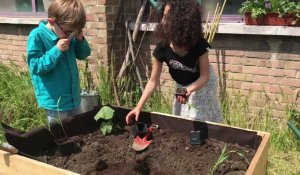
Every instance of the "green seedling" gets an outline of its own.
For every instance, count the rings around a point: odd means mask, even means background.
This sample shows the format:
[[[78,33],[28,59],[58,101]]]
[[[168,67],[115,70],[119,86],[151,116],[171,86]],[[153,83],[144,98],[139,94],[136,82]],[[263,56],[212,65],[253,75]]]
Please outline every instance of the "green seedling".
[[[114,124],[113,123],[113,119],[115,115],[115,110],[107,106],[103,106],[99,112],[98,112],[94,118],[97,121],[101,120],[100,129],[103,135],[106,135],[112,133]]]
[[[226,151],[226,143],[224,147],[225,148],[223,148],[220,156],[213,166],[210,169],[208,174],[211,175],[213,175],[217,169],[219,165],[223,164],[228,158],[229,158],[230,154],[236,154],[243,158],[247,164],[248,166],[249,164],[249,162],[245,156],[245,155],[239,152],[233,150],[231,151]]]

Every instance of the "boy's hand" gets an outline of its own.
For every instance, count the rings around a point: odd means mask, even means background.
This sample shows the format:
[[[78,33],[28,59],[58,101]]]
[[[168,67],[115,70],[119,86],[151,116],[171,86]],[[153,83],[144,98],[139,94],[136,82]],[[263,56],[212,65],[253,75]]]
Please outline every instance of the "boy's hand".
[[[67,51],[69,49],[69,45],[70,43],[68,39],[60,39],[57,43],[56,45],[61,52]]]
[[[76,37],[77,41],[81,42],[83,39],[83,32],[84,31],[80,30],[77,35]]]

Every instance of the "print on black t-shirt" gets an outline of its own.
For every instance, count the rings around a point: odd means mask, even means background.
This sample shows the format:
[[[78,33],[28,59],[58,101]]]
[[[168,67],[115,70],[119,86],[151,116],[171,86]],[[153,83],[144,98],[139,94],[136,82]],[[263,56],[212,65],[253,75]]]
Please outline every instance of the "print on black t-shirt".
[[[165,45],[161,42],[156,45],[156,47],[153,52],[153,56],[159,61],[162,62],[166,62],[169,68],[169,71],[172,77],[177,83],[182,85],[186,85],[190,84],[198,79],[200,75],[199,66],[199,57],[206,53],[211,47],[208,42],[204,39],[200,39],[189,51],[185,56],[181,57],[180,57],[171,49],[169,45]]]

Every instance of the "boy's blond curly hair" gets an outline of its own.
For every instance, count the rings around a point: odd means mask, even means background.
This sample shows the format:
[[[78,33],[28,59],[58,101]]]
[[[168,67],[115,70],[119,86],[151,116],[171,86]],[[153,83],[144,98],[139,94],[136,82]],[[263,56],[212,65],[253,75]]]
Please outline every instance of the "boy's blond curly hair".
[[[69,25],[79,30],[83,28],[84,28],[86,21],[86,17],[83,5],[81,4],[80,0],[56,0],[49,6],[48,11],[48,18],[53,18],[57,23],[62,24]]]

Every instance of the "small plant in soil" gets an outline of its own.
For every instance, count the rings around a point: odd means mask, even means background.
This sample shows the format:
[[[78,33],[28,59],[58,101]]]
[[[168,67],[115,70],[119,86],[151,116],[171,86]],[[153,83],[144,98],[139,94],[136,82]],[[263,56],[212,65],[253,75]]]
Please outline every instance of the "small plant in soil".
[[[103,135],[106,135],[112,133],[114,124],[113,123],[113,119],[115,115],[115,111],[111,108],[107,106],[103,106],[99,112],[98,112],[94,118],[97,121],[101,121],[100,128],[101,131]]]
[[[58,118],[56,119],[54,119],[56,123],[60,125],[62,129],[64,136],[60,138],[57,138],[53,133],[51,130],[51,123],[48,122],[48,129],[53,136],[57,145],[57,150],[59,154],[64,155],[68,155],[72,153],[77,152],[80,150],[80,145],[78,144],[79,140],[75,138],[77,137],[71,138],[69,137],[66,132],[62,122],[61,119],[61,115],[60,117],[59,111],[58,109],[61,98],[61,96],[58,100],[57,104]]]
[[[233,150],[231,151],[227,151],[226,148],[227,150],[226,143],[224,147],[225,148],[223,148],[220,156],[213,166],[210,169],[208,174],[210,175],[214,175],[214,173],[215,173],[219,166],[220,165],[224,163],[227,159],[229,159],[230,154],[236,154],[244,159],[248,166],[249,164],[249,162],[244,154],[241,153]]]

